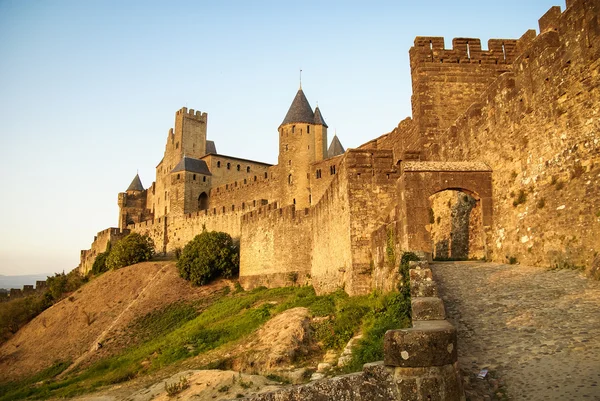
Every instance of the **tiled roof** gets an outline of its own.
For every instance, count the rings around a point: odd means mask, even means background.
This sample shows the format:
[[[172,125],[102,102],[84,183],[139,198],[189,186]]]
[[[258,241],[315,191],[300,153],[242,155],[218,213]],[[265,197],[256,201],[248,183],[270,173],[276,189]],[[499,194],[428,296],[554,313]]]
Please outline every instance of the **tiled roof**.
[[[172,173],[181,171],[185,171],[204,174],[205,175],[211,175],[210,171],[205,161],[184,156],[171,172]]]

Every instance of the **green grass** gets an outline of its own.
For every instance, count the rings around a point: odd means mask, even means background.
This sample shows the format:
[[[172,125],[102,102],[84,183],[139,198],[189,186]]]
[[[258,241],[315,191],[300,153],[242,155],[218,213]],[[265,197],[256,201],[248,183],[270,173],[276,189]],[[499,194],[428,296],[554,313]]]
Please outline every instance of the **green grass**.
[[[102,386],[124,382],[225,345],[241,340],[251,334],[273,316],[293,307],[307,307],[313,316],[324,316],[328,318],[315,325],[315,335],[325,348],[341,350],[361,328],[364,336],[357,346],[352,369],[360,368],[363,363],[383,359],[383,335],[387,329],[405,327],[410,324],[410,299],[398,293],[385,295],[373,294],[368,296],[350,297],[342,291],[318,297],[311,286],[269,289],[261,288],[246,292],[222,293],[214,299],[206,301],[203,305],[179,303],[151,313],[138,319],[129,328],[131,335],[138,337],[139,341],[118,355],[102,360],[82,370],[74,371],[62,380],[52,380],[69,365],[61,363],[27,380],[0,385],[0,401],[30,398],[68,397],[88,392]]]

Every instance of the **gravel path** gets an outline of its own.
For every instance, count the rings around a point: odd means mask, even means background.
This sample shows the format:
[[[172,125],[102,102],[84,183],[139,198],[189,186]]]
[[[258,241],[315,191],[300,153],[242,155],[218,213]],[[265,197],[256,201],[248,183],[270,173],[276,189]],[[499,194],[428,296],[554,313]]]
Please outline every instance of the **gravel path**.
[[[458,347],[459,361],[465,380],[465,390],[469,400],[507,399],[514,400],[600,400],[600,282],[590,280],[577,271],[550,271],[537,267],[474,262],[435,263],[431,266],[450,319],[458,329]],[[490,373],[485,379],[477,379],[476,374],[486,367]]]

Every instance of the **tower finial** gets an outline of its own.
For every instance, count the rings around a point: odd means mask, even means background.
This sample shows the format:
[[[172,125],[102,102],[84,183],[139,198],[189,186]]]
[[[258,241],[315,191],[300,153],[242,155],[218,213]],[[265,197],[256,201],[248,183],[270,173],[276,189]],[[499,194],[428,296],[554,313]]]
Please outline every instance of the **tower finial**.
[[[300,69],[300,91],[302,88],[302,69]]]

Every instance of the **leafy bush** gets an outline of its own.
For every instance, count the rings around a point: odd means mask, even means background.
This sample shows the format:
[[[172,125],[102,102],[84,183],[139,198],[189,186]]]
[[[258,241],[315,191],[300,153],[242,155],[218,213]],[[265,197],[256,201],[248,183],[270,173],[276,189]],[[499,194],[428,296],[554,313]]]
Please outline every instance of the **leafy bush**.
[[[6,302],[0,303],[0,344],[7,340],[23,326],[44,310],[51,306],[52,302],[51,298],[40,294],[36,294],[25,297],[12,300]]]
[[[131,233],[115,244],[110,251],[105,263],[107,268],[111,269],[115,269],[131,265],[137,263],[149,260],[154,256],[155,250],[154,244],[152,240],[149,236],[136,233]]]
[[[47,291],[50,295],[51,300],[55,302],[63,298],[64,294],[73,292],[83,285],[87,280],[79,275],[77,268],[67,274],[63,273],[56,273],[55,276],[49,276],[46,281],[47,287]]]
[[[102,253],[98,254],[95,260],[91,270],[91,275],[97,275],[105,272],[109,270],[106,264],[106,261],[110,253],[111,249],[111,243],[112,242],[108,241],[106,250]]]
[[[196,237],[185,246],[177,263],[180,276],[196,285],[203,285],[220,276],[228,278],[232,277],[239,272],[239,250],[229,234],[222,232],[210,232],[204,231]]]

